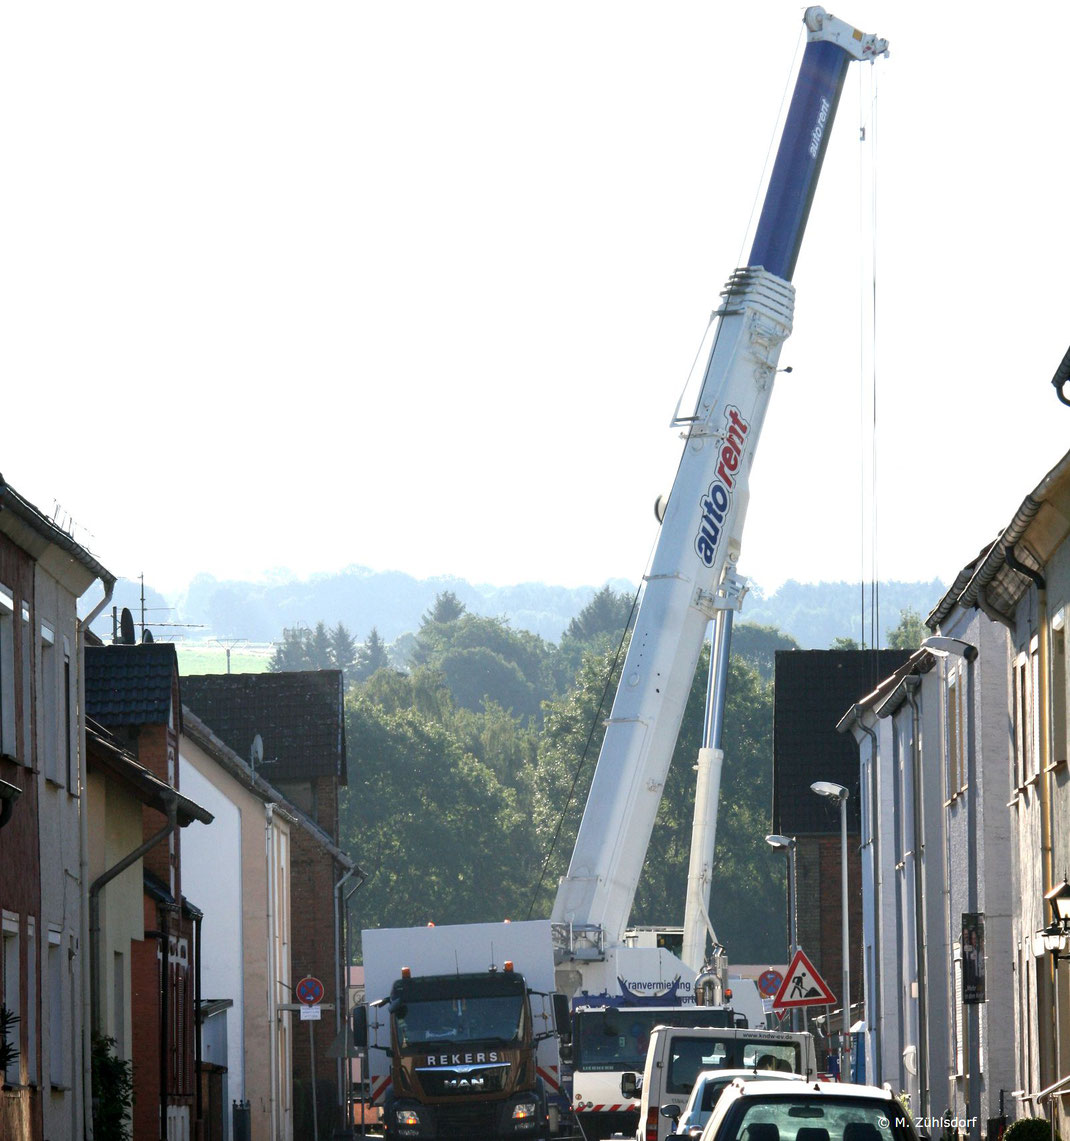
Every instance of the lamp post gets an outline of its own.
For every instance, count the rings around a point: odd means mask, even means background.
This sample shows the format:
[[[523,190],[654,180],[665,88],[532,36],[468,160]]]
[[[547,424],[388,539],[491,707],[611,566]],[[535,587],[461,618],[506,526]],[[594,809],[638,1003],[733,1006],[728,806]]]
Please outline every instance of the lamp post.
[[[847,824],[846,811],[849,792],[845,786],[825,781],[818,781],[811,784],[811,791],[839,802],[841,823],[841,894],[842,926],[842,1018],[840,1048],[840,1081],[849,1079],[850,1043],[850,1011],[851,1007],[850,992],[848,900]]]
[[[796,880],[796,838],[777,834],[765,836],[766,843],[776,850],[787,852],[789,938],[789,965],[793,960],[798,947],[797,917]],[[798,1029],[798,1008],[792,1007],[791,1018],[793,1032]]]

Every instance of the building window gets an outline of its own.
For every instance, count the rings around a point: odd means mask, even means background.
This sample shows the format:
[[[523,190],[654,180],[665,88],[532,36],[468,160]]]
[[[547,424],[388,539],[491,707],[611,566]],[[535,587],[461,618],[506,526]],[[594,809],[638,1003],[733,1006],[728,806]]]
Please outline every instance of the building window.
[[[117,1057],[126,1058],[125,1038],[126,996],[124,955],[120,952],[114,952],[113,959],[113,1007],[114,1015],[113,1036],[115,1040]]]
[[[67,788],[69,792],[76,792],[76,775],[74,771],[74,760],[73,737],[71,724],[73,707],[72,690],[72,677],[70,653],[64,638],[65,650],[63,670],[64,700],[63,712],[64,718],[64,749],[65,755]]]
[[[953,961],[952,966],[954,999],[951,1009],[953,1044],[953,1077],[962,1078],[964,1071],[964,1036],[963,1029],[964,1017],[962,975],[962,954],[960,941],[954,941],[953,946]]]
[[[1013,668],[1014,710],[1014,730],[1015,734],[1012,779],[1012,788],[1017,789],[1024,785],[1029,769],[1028,755],[1031,739],[1028,691],[1028,657],[1023,653],[1016,658]]]
[[[16,750],[14,635],[14,601],[12,592],[0,584],[0,753],[14,758]]]
[[[33,723],[31,702],[32,684],[32,644],[29,608],[24,601],[21,606],[22,628],[21,649],[22,731],[22,762],[27,766],[33,766]]]
[[[2,917],[3,956],[0,966],[2,970],[2,1001],[8,1010],[21,1019],[7,1032],[7,1040],[21,1050],[20,1033],[22,1013],[20,975],[19,919],[17,914],[4,911]],[[4,1081],[11,1085],[20,1085],[20,1057],[16,1056],[4,1071]]]
[[[1028,754],[1028,769],[1026,775],[1027,781],[1033,778],[1039,770],[1039,759],[1041,754],[1040,741],[1040,703],[1038,699],[1040,688],[1038,639],[1034,637],[1031,642],[1030,651],[1029,719],[1030,731],[1030,746]]]
[[[947,800],[953,799],[964,789],[966,782],[965,755],[965,726],[964,721],[963,678],[960,666],[953,667],[948,680],[947,700],[948,747],[947,758]]]
[[[26,1040],[27,1044],[26,1058],[27,1068],[27,1080],[30,1085],[36,1085],[38,1081],[37,1028],[37,962],[36,921],[34,916],[28,916],[27,921],[27,996],[26,1010],[27,1030]]]
[[[58,745],[59,709],[57,705],[57,667],[54,630],[47,623],[42,623],[40,629],[40,651],[41,673],[40,705],[43,728],[42,741],[43,759],[39,762],[46,778],[53,783],[60,783],[60,771]]]
[[[48,947],[47,960],[49,1007],[49,1081],[52,1087],[63,1087],[67,1085],[66,1042],[64,1019],[64,986],[65,978],[62,936],[60,931],[50,929],[48,935]]]
[[[1052,713],[1053,751],[1052,762],[1056,764],[1066,764],[1068,756],[1067,727],[1067,678],[1065,624],[1066,612],[1064,608],[1057,612],[1052,621],[1051,655],[1052,671]]]

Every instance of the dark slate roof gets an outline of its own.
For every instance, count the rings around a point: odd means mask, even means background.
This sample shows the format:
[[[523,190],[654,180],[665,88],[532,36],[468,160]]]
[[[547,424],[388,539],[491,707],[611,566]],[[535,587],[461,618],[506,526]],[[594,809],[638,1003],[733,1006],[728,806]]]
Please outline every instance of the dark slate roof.
[[[847,824],[849,832],[859,833],[859,748],[850,734],[841,734],[836,727],[846,711],[910,658],[910,650],[858,651],[811,650],[776,652],[774,699],[774,763],[773,832],[787,835],[840,834],[839,806],[811,791],[810,784],[821,779],[842,785],[848,789]]]
[[[135,645],[85,646],[85,683],[87,715],[108,728],[121,726],[166,723],[171,709],[172,685],[177,668],[177,655],[173,643],[152,643]],[[180,718],[180,709],[175,709],[175,717]]]
[[[264,776],[276,785],[289,780],[304,780],[321,776],[336,776],[343,785],[347,779],[342,673],[337,670],[274,673],[193,675],[182,678],[183,702],[238,756],[248,761],[254,736],[260,735],[263,745]]]

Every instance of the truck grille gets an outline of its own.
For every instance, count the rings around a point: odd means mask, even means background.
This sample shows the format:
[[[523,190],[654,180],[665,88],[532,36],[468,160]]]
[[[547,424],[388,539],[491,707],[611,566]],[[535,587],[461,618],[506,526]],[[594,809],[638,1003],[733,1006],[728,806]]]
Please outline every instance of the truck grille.
[[[502,1065],[420,1068],[416,1071],[426,1095],[434,1098],[443,1097],[501,1093],[505,1088],[509,1067],[507,1063]]]
[[[498,1127],[500,1103],[470,1103],[463,1105],[446,1105],[437,1107],[438,1133],[439,1138],[460,1139],[464,1141],[471,1141],[475,1138],[495,1135]]]

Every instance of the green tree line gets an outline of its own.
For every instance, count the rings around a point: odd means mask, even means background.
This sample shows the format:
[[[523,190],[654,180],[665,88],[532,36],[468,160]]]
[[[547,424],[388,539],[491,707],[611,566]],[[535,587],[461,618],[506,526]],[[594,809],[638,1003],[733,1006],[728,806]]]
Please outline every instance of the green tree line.
[[[589,788],[624,649],[623,635],[633,600],[605,589],[569,625],[555,646],[504,621],[472,615],[447,591],[423,617],[407,671],[384,667],[351,686],[346,703],[350,778],[343,804],[343,843],[369,877],[360,894],[360,927],[402,926],[548,917],[559,878],[566,869]],[[711,917],[733,961],[779,961],[784,955],[784,863],[764,842],[771,820],[772,654],[795,643],[772,629],[738,626],[731,660],[724,738],[725,753]],[[705,702],[708,651],[700,662],[633,909],[633,923],[682,923],[693,813],[694,773]]]

